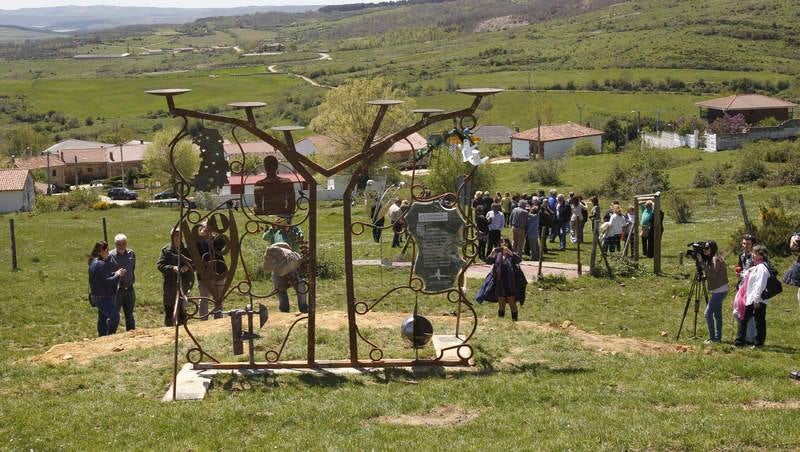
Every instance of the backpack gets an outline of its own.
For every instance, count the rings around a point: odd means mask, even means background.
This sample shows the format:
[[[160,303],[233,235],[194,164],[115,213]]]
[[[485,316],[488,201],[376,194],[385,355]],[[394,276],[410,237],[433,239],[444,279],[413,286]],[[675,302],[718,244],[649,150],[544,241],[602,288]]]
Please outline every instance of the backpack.
[[[777,273],[774,269],[769,266],[767,266],[770,275],[767,281],[766,288],[761,294],[761,298],[765,300],[770,299],[781,293],[784,290],[780,281],[777,277]]]

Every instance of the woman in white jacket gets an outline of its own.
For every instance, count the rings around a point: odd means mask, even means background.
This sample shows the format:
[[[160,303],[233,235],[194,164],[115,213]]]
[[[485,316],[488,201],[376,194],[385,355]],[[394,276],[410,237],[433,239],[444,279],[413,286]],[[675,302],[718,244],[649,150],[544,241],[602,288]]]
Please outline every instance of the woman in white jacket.
[[[606,239],[605,243],[608,251],[613,252],[621,250],[620,245],[620,235],[622,234],[625,223],[625,217],[620,207],[617,205],[611,215],[609,221],[609,225],[606,234]]]
[[[739,346],[744,346],[747,327],[750,318],[754,318],[756,326],[755,348],[763,347],[766,335],[766,322],[765,318],[768,299],[762,299],[762,294],[767,286],[767,281],[770,276],[770,270],[767,263],[768,252],[765,246],[758,245],[753,248],[752,254],[753,258],[753,264],[743,276],[743,282],[740,288],[744,295],[744,312],[736,312],[739,321],[737,334],[734,345]]]

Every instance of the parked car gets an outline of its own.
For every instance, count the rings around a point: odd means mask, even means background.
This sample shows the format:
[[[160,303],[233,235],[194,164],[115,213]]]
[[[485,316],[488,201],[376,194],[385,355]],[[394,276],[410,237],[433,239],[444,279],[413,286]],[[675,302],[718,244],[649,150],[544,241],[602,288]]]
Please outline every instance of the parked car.
[[[124,187],[113,187],[108,192],[108,197],[113,200],[135,200],[138,198],[138,194],[134,191]]]
[[[177,198],[176,194],[173,188],[167,188],[167,189],[155,194],[153,199],[170,199]]]

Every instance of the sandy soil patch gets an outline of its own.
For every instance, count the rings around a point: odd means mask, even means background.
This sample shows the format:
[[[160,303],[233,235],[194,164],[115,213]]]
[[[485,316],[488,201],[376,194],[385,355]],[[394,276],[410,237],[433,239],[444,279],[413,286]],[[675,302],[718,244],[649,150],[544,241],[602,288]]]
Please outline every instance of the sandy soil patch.
[[[449,405],[433,408],[429,413],[412,415],[384,416],[373,418],[372,421],[376,423],[394,425],[413,426],[436,427],[453,427],[463,425],[468,423],[480,416],[480,412],[473,410],[467,410],[460,407]]]

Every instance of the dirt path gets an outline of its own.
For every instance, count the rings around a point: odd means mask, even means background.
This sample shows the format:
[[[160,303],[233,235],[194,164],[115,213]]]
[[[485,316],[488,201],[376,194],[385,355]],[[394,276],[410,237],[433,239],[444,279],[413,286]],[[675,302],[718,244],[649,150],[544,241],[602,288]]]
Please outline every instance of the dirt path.
[[[133,331],[100,338],[95,338],[55,345],[42,354],[31,357],[29,361],[43,363],[60,363],[70,361],[85,364],[102,357],[128,351],[172,344],[174,337],[174,328],[161,327],[159,328],[143,328]],[[577,340],[586,348],[602,354],[641,354],[658,355],[694,351],[688,346],[607,335],[581,330],[567,320],[561,325],[529,321],[521,321],[516,324],[521,327],[543,332],[564,332]],[[374,312],[359,318],[359,325],[363,328],[396,328],[409,315],[405,313],[388,313]],[[203,322],[192,322],[190,326],[193,334],[198,338],[230,332],[230,322],[226,319]],[[326,311],[317,316],[317,328],[332,330],[347,329],[347,314],[343,311]],[[297,319],[297,314],[271,313],[268,326],[272,328],[285,328]],[[452,327],[456,319],[451,316],[427,316],[433,323]],[[181,328],[181,339],[187,338],[185,332]],[[477,334],[480,335],[480,324]]]

